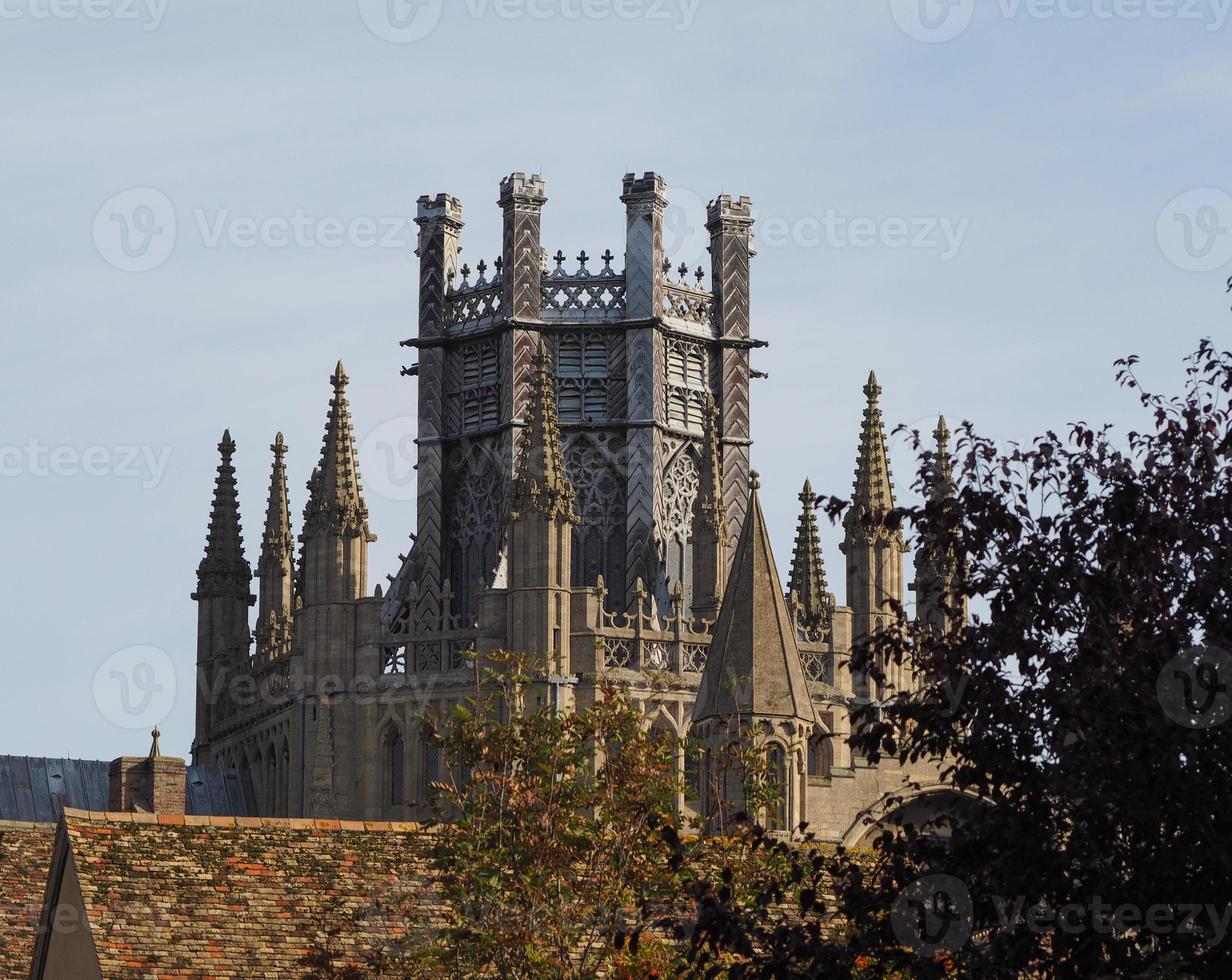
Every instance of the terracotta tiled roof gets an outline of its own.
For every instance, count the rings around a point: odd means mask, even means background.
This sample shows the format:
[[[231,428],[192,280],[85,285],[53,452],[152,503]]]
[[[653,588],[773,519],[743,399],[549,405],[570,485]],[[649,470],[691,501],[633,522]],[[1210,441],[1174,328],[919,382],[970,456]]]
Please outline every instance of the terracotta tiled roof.
[[[419,825],[310,820],[108,814],[66,810],[63,825],[82,889],[88,919],[104,977],[192,975],[218,977],[303,975],[306,955],[331,946],[341,957],[336,963],[360,964],[368,952],[405,936],[408,908],[425,927],[438,924],[439,907],[431,886],[433,835]]]
[[[0,978],[25,977],[28,973],[48,873],[51,866],[55,827],[51,824],[0,822]]]

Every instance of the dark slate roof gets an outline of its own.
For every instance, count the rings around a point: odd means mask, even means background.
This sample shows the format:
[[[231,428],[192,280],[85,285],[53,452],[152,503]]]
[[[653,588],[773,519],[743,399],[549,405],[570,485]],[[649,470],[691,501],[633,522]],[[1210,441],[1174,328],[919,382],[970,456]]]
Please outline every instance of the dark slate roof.
[[[101,761],[8,756],[0,755],[0,820],[42,823],[55,823],[64,807],[99,812],[108,810],[108,781],[109,763]],[[206,816],[255,816],[258,812],[251,780],[246,771],[210,766],[188,766],[186,777],[186,814]]]

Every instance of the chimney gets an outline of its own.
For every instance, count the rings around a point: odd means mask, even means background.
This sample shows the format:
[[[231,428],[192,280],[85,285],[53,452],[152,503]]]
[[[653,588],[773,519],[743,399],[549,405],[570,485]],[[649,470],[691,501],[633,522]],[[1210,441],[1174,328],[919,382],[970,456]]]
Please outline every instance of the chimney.
[[[181,816],[185,813],[186,769],[185,759],[162,756],[159,745],[160,732],[156,727],[152,733],[153,741],[149,755],[145,757],[122,757],[111,762],[109,772],[108,810],[112,812],[143,812]]]

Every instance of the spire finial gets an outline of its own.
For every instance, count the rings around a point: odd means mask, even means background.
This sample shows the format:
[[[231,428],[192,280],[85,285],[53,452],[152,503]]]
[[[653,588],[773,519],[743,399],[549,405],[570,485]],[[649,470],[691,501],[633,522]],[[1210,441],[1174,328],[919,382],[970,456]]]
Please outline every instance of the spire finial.
[[[335,394],[331,401],[323,438],[321,461],[309,485],[310,495],[305,515],[304,534],[308,535],[318,528],[326,527],[334,531],[356,530],[370,541],[375,540],[368,530],[368,512],[363,498],[352,424],[345,392],[349,379],[340,359],[330,380]]]
[[[878,400],[882,390],[876,379],[875,372],[870,372],[868,383],[864,387],[867,403],[864,411],[853,491],[854,512],[861,509],[885,513],[894,507],[892,482],[881,412]]]
[[[249,599],[248,585],[252,575],[250,567],[244,558],[242,532],[235,472],[233,461],[236,445],[227,429],[218,445],[220,457],[215,483],[205,555],[198,569],[198,595],[228,595]]]
[[[152,743],[148,758],[155,759],[162,757],[160,746],[160,731],[157,726],[151,731]]]
[[[944,415],[939,415],[937,427],[934,431],[934,436],[936,440],[938,449],[947,451],[951,433]]]
[[[815,511],[818,499],[812,488],[810,480],[806,479],[799,497],[802,507],[798,524],[788,583],[788,592],[795,597],[796,613],[800,626],[810,632],[823,631],[828,627],[831,617],[832,603],[826,578]]]
[[[755,493],[759,491],[761,487],[761,481],[760,474],[754,470],[750,472],[749,477],[750,487],[751,491]]]
[[[273,458],[265,523],[257,574],[260,580],[260,600],[256,632],[258,656],[264,659],[274,659],[290,650],[294,601],[294,537],[291,529],[285,458],[287,447],[280,431],[271,447]]]

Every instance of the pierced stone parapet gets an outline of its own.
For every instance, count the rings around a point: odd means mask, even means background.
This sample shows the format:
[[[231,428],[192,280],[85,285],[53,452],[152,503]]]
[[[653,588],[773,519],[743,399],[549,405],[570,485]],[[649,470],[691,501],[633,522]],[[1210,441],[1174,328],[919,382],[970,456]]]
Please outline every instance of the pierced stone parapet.
[[[678,278],[673,278],[670,259],[663,259],[660,316],[686,321],[691,324],[712,325],[715,306],[713,293],[702,285],[706,272],[699,266],[692,274],[683,262],[676,271]]]
[[[611,264],[615,257],[609,248],[600,257],[604,267],[593,271],[586,265],[591,259],[584,250],[577,258],[579,265],[576,271],[570,272],[563,267],[566,260],[563,251],[558,250],[552,260],[555,264],[554,270],[544,272],[542,279],[542,318],[547,321],[586,322],[615,322],[624,319],[627,310],[625,273],[616,273]]]

